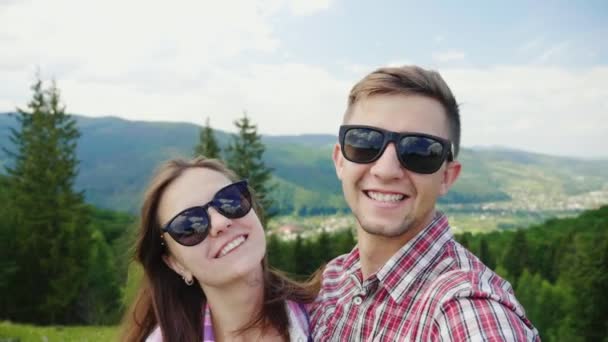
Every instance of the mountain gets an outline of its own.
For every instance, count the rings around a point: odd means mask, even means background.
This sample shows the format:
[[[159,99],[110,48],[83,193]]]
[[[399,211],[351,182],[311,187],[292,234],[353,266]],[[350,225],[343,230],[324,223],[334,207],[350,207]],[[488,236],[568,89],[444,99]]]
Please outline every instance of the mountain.
[[[164,160],[178,156],[189,157],[198,138],[199,126],[187,123],[130,121],[115,117],[94,118],[75,116],[82,135],[79,141],[77,154],[80,160],[80,172],[76,184],[77,188],[85,190],[86,200],[99,207],[136,213],[140,205],[142,192],[156,167]],[[570,198],[586,199],[591,194],[608,192],[607,160],[594,161],[571,158],[556,157],[525,152],[500,149],[471,149],[463,148],[459,159],[463,165],[463,173],[454,187],[441,201],[445,206],[512,205],[516,207],[535,205],[542,206],[567,206]],[[278,185],[275,195],[280,213],[318,214],[346,210],[339,182],[336,177],[331,158],[332,147],[338,138],[331,135],[299,135],[295,136],[264,136],[263,140],[266,145],[265,161],[274,171],[274,180]],[[0,146],[10,150],[12,146],[9,139],[10,130],[16,123],[14,118],[6,114],[0,114]],[[226,145],[230,138],[230,133],[216,130],[216,135],[221,145]],[[6,156],[0,152],[0,166],[6,162]]]

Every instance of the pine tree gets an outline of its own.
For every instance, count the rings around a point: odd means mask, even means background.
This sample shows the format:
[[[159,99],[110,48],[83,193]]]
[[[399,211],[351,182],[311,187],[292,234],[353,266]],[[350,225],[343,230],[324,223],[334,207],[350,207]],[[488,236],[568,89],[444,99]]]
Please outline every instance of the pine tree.
[[[475,253],[471,250],[470,246],[471,247],[472,234],[469,232],[465,232],[461,234],[456,236],[456,240],[464,247],[473,253]]]
[[[7,178],[0,174],[0,217],[2,218],[0,221],[0,293],[5,294],[0,297],[0,321],[9,318],[5,315],[13,311],[11,307],[15,305],[14,301],[11,301],[8,294],[12,292],[11,284],[15,284],[14,277],[19,268],[16,258],[15,247],[15,235],[16,227],[13,220],[14,212],[12,205],[11,197],[8,190],[9,183]]]
[[[353,229],[349,228],[334,234],[333,241],[333,252],[335,256],[347,253],[351,251],[356,243],[354,236]]]
[[[247,179],[250,185],[255,191],[256,195],[259,199],[265,213],[263,223],[265,227],[269,219],[275,215],[274,210],[274,204],[270,194],[274,187],[270,185],[271,169],[264,164],[263,157],[265,147],[261,140],[261,136],[257,132],[257,126],[251,123],[245,112],[242,118],[233,122],[238,130],[238,134],[233,135],[232,140],[226,151],[226,161],[228,166],[244,179]]]
[[[281,242],[276,232],[267,237],[267,256],[269,264],[273,267],[285,271],[287,270],[284,267],[285,262],[284,261],[284,250]]]
[[[321,231],[317,237],[314,250],[313,249],[314,255],[314,267],[318,267],[323,264],[325,264],[337,255],[333,255],[331,245],[332,243],[331,238],[329,234],[325,229],[321,229]]]
[[[54,82],[48,89],[43,89],[43,83],[39,78],[32,87],[33,95],[27,110],[17,109],[18,129],[12,129],[10,138],[15,150],[4,149],[10,159],[7,169],[16,229],[13,236],[18,270],[10,280],[11,295],[9,301],[17,305],[7,305],[12,309],[7,315],[16,320],[27,320],[39,323],[64,323],[78,320],[77,304],[79,296],[84,285],[91,235],[88,228],[88,211],[84,204],[83,194],[73,190],[78,164],[76,157],[77,140],[80,135],[74,119],[65,113],[65,108],[61,105],[59,91]]]
[[[220,148],[212,128],[211,129],[209,117],[206,120],[205,127],[201,128],[199,134],[199,140],[198,144],[194,147],[194,156],[204,156],[208,158],[213,158],[220,159]]]
[[[479,259],[487,266],[491,269],[493,269],[496,267],[494,259],[491,253],[490,252],[487,239],[481,235],[479,243]]]
[[[527,239],[524,230],[520,230],[516,231],[504,254],[502,264],[506,270],[513,278],[513,283],[516,283],[521,274],[528,264],[529,257],[528,259],[529,252]]]
[[[300,276],[308,275],[308,264],[312,256],[308,254],[306,247],[302,238],[300,234],[297,234],[293,249],[294,250],[293,259],[293,268],[295,273]]]

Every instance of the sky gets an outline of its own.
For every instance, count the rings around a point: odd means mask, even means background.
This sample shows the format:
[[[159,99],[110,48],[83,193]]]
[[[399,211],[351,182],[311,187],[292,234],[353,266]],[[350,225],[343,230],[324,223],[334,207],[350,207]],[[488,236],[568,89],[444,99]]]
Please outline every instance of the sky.
[[[608,1],[427,1],[287,0],[162,1],[150,0],[0,0],[0,113],[27,105],[38,69],[43,80],[55,79],[69,113],[95,117],[112,115],[132,120],[189,122],[202,125],[208,117],[212,128],[235,132],[233,121],[246,112],[262,134],[281,135],[320,133],[337,134],[350,88],[367,74],[380,66],[414,64],[439,71],[454,93],[461,109],[463,147],[505,147],[549,154],[593,158],[608,158]]]

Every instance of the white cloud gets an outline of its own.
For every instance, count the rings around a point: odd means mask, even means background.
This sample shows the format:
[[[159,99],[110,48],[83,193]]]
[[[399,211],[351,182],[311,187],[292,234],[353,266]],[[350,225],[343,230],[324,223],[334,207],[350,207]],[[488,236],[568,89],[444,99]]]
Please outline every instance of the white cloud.
[[[213,128],[234,131],[232,123],[246,109],[263,134],[335,133],[345,107],[347,94],[354,83],[379,66],[345,62],[343,68],[281,62],[267,63],[249,61],[251,54],[282,61],[287,53],[273,31],[272,18],[280,13],[303,14],[306,10],[295,10],[298,4],[284,0],[244,0],[216,3],[197,1],[179,1],[162,6],[157,2],[107,0],[98,2],[30,0],[0,4],[0,21],[3,25],[0,41],[0,111],[9,111],[28,102],[36,66],[40,66],[43,78],[56,77],[69,112],[94,116],[115,115],[138,120],[183,121],[203,124],[206,116],[210,116]],[[604,140],[608,133],[608,67],[557,68],[540,65],[501,66],[486,68],[440,68],[442,73],[462,104],[463,146],[484,145],[501,145],[555,154],[607,156]],[[442,61],[463,60],[466,54],[459,51],[447,51],[433,56]],[[546,52],[542,60],[551,61],[560,50],[559,44]],[[327,0],[308,7],[323,10]],[[397,60],[389,64],[402,65],[410,62]]]
[[[130,1],[111,0],[90,2],[61,0],[51,2],[39,0],[6,7],[0,14],[4,29],[13,37],[8,49],[4,49],[0,65],[14,66],[18,63],[26,68],[32,65],[40,65],[43,70],[53,69],[57,73],[55,66],[61,64],[59,79],[72,78],[83,80],[128,81],[137,82],[129,74],[135,71],[168,70],[178,75],[192,74],[239,55],[242,51],[274,52],[279,46],[266,17],[261,14],[255,1],[226,1],[213,3],[191,0],[170,3],[138,0]]]
[[[464,60],[465,58],[465,53],[462,51],[454,50],[450,50],[448,51],[433,53],[432,56],[433,60],[437,61],[438,62],[444,62],[457,61]]]
[[[445,69],[441,72],[462,105],[463,139],[463,146],[484,145],[500,145],[553,154],[580,156],[608,156],[603,142],[608,135],[608,125],[603,124],[608,118],[608,67],[594,67],[573,69],[533,66],[505,66],[483,69]]]
[[[330,0],[288,0],[289,7],[292,12],[297,15],[309,15],[319,11],[328,9],[332,1]]]

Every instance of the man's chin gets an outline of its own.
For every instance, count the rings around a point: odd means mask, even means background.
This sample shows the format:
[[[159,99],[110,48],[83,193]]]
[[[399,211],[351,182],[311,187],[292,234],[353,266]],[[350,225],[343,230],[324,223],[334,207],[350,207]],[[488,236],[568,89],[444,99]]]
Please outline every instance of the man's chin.
[[[406,222],[402,222],[401,224],[377,222],[361,222],[359,219],[359,223],[362,230],[371,235],[388,238],[396,238],[402,236],[410,230],[410,225]]]

